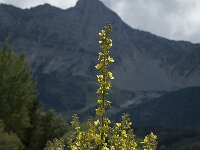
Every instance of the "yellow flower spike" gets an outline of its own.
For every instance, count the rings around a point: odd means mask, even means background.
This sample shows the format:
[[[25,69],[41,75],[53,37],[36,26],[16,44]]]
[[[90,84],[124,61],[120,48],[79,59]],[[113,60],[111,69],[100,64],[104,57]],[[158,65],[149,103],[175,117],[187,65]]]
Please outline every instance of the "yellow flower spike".
[[[107,35],[106,34],[105,30],[102,30],[99,32],[99,36],[103,37]]]
[[[150,136],[154,139],[156,140],[157,138],[158,137],[151,132]]]
[[[110,33],[112,28],[111,24],[108,24],[104,29],[99,32],[100,39],[99,41],[100,47],[102,50],[98,55],[99,64],[97,64],[96,68],[99,69],[102,76],[98,75],[97,78],[99,84],[99,88],[97,90],[97,94],[98,92],[100,99],[99,97],[97,101],[99,105],[99,106],[96,110],[96,114],[100,116],[101,118],[101,126],[100,130],[101,142],[99,146],[99,149],[102,150],[103,147],[105,143],[105,138],[107,135],[107,133],[106,133],[109,128],[110,120],[107,120],[104,115],[106,109],[111,103],[110,101],[106,101],[106,97],[108,93],[108,89],[109,91],[111,87],[111,82],[109,82],[109,79],[114,79],[114,78],[111,72],[109,72],[109,62],[113,62],[114,61],[113,58],[110,57],[109,50],[111,48],[112,44],[112,40],[110,37]]]
[[[157,140],[156,142],[157,136],[155,135],[151,132],[152,133],[146,136],[145,137],[143,141],[144,142],[141,142],[143,145],[144,150],[156,150],[157,144]]]
[[[76,115],[72,116],[72,125],[74,132],[69,136],[68,143],[68,148],[71,150],[112,150],[137,150],[137,146],[134,133],[131,127],[131,122],[128,114],[123,114],[121,123],[114,123],[114,127],[110,127],[111,121],[105,117],[105,112],[107,108],[111,105],[111,101],[107,100],[107,95],[111,87],[111,79],[114,79],[112,72],[109,71],[109,64],[115,61],[110,55],[110,50],[109,50],[112,46],[112,40],[110,37],[110,33],[112,29],[112,25],[108,24],[107,26],[102,29],[99,33],[100,38],[99,43],[100,48],[102,48],[102,51],[98,53],[98,59],[99,63],[95,67],[100,71],[99,75],[97,75],[97,79],[99,86],[97,90],[98,96],[97,102],[99,106],[96,110],[96,115],[100,118],[96,120],[90,118],[87,123],[88,127],[88,131],[82,131],[80,128],[80,124]],[[143,138],[145,139],[141,142],[143,146],[143,150],[155,150],[157,145],[156,138],[157,140],[157,136],[152,133]]]

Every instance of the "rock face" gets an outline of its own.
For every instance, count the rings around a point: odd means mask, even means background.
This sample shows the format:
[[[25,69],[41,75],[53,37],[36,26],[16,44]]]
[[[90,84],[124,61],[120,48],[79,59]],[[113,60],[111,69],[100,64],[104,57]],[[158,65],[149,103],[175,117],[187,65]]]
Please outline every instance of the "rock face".
[[[79,0],[75,7],[64,10],[45,4],[29,9],[21,9],[8,5],[0,4],[0,41],[2,42],[6,37],[18,54],[22,52],[26,54],[27,60],[36,76],[39,72],[47,75],[54,73],[58,79],[62,75],[70,76],[77,75],[94,78],[96,73],[94,67],[97,62],[97,54],[99,50],[98,45],[98,31],[108,22],[112,22],[113,26],[113,30],[112,34],[113,42],[112,55],[116,61],[113,66],[112,69],[116,79],[114,84],[120,88],[132,90],[171,90],[175,88],[181,88],[189,86],[200,86],[200,45],[187,42],[170,40],[159,37],[147,32],[137,30],[132,28],[126,24],[113,12],[106,7],[99,0]]]

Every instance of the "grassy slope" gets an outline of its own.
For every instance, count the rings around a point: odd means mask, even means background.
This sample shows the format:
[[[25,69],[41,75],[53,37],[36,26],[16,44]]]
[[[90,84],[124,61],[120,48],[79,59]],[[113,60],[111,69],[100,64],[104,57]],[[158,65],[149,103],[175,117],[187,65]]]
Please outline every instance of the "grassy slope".
[[[95,80],[81,76],[60,76],[59,74],[59,79],[56,74],[40,74],[37,76],[38,86],[40,93],[39,95],[42,103],[44,107],[49,108],[53,108],[60,112],[69,119],[70,118],[72,113],[73,113],[85,114],[81,116],[84,117],[94,114],[94,108],[96,107],[97,103],[97,97],[96,90],[98,86]],[[111,91],[110,97],[107,97],[111,100],[113,108],[118,108],[120,104],[122,104],[127,100],[134,96],[134,93],[130,91],[124,90],[118,89],[120,88],[113,87]]]

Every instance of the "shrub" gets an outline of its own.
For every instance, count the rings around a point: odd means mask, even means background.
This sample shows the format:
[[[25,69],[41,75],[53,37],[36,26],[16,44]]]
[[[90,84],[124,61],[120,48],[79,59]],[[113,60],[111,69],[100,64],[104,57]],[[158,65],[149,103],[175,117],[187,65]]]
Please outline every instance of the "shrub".
[[[3,150],[19,150],[23,149],[23,145],[17,135],[13,133],[12,132],[8,133],[4,131],[4,123],[1,119],[0,122],[0,149]]]

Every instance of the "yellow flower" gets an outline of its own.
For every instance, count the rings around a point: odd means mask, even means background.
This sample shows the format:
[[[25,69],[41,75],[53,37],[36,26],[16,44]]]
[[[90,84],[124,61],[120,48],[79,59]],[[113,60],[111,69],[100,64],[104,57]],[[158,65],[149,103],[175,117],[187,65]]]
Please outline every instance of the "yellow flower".
[[[99,122],[101,121],[97,120],[95,121],[94,122],[95,126],[97,126],[101,123]]]
[[[114,59],[112,57],[108,56],[108,61],[110,62],[114,62]]]
[[[108,72],[108,74],[107,72],[108,76],[110,79],[114,79],[112,72]]]
[[[98,100],[97,101],[98,104],[102,104],[102,100],[100,99]]]
[[[98,63],[95,67],[97,68],[95,69],[99,69],[104,66],[103,65],[101,62],[99,65]]]
[[[150,136],[154,139],[156,140],[157,138],[158,137],[151,132]]]
[[[114,146],[111,146],[110,150],[115,150]]]
[[[112,39],[108,39],[108,41],[107,41],[110,47],[112,47]]]
[[[101,83],[103,79],[103,75],[97,75],[97,79],[99,83]]]
[[[103,91],[102,87],[100,87],[98,88],[96,93],[102,94],[103,92]]]
[[[71,150],[78,150],[78,148],[74,145],[72,145],[71,148]]]
[[[102,116],[104,114],[105,110],[106,109],[104,109],[100,107],[96,109],[96,114],[100,116]]]
[[[116,123],[116,125],[118,128],[121,127],[121,123]]]
[[[109,147],[108,149],[105,145],[102,149],[103,150],[109,150]]]
[[[105,102],[106,106],[110,106],[111,104],[111,102],[107,100]]]
[[[98,144],[102,143],[101,142],[101,138],[99,134],[95,134],[95,142]]]
[[[126,138],[127,136],[127,134],[125,130],[122,130],[121,135]]]

